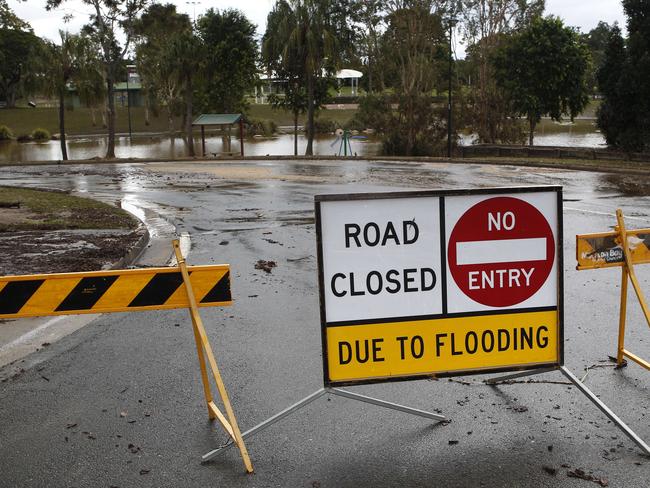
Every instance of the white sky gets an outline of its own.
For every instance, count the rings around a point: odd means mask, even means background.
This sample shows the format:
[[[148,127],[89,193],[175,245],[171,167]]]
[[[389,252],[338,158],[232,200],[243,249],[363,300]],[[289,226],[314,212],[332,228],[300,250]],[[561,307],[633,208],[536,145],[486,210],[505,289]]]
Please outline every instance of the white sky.
[[[77,33],[87,21],[89,9],[81,0],[66,0],[61,8],[50,12],[45,10],[46,0],[30,0],[23,2],[8,0],[10,6],[20,18],[29,21],[37,35],[48,38],[55,41],[59,39],[58,30],[62,29]],[[621,0],[546,0],[546,13],[560,16],[568,26],[579,27],[582,32],[587,32],[596,26],[600,19],[612,24],[615,20],[624,28],[625,22]],[[196,17],[209,8],[223,9],[228,8],[239,8],[253,22],[258,25],[258,35],[263,34],[267,15],[275,1],[273,0],[164,0],[157,3],[173,3],[177,5],[177,10]],[[67,25],[63,23],[63,17],[66,13],[74,15],[73,20]]]

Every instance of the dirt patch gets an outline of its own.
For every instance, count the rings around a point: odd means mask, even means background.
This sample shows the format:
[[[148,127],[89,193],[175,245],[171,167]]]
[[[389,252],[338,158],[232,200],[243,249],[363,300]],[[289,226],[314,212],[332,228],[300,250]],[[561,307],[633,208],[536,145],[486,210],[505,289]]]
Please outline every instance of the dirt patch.
[[[40,190],[12,187],[0,187],[0,206],[9,206],[0,213],[0,232],[13,232],[21,230],[54,230],[77,229],[127,229],[134,230],[140,223],[122,209],[92,199],[73,196],[64,192]]]
[[[0,233],[0,275],[13,275],[92,271],[110,268],[113,264],[121,260],[145,235],[146,229],[142,227],[132,231],[111,230],[101,231],[20,231],[13,233]]]
[[[126,256],[136,244],[144,238],[146,230],[139,221],[123,210],[91,199],[73,196],[63,192],[36,190],[12,187],[0,187],[0,246],[0,275],[41,274],[59,272],[77,272],[99,270],[109,268]]]

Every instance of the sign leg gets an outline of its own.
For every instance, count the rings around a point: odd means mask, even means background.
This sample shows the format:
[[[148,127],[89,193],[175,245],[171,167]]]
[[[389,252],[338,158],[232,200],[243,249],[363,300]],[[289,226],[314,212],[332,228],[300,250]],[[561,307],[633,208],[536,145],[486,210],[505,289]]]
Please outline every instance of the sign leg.
[[[498,383],[515,379],[523,377],[535,375],[549,372],[557,370],[557,366],[552,366],[554,367],[533,370],[529,370],[525,371],[498,377],[485,380],[484,382],[489,385],[493,385]]]
[[[322,388],[273,416],[250,429],[242,434],[242,438],[245,438],[263,430],[316,400],[328,392]],[[232,446],[232,441],[222,446],[209,452],[202,456],[202,462],[206,462],[216,457],[220,453]]]
[[[593,403],[637,445],[646,455],[650,456],[650,447],[633,431],[621,420],[616,415],[615,413],[592,392],[569,370],[564,366],[560,366],[559,370],[561,371],[566,378],[570,381]]]
[[[449,420],[445,416],[405,406],[374,398],[337,388],[331,388],[327,391],[332,394],[346,398],[355,400],[390,409],[438,421],[445,421]]]

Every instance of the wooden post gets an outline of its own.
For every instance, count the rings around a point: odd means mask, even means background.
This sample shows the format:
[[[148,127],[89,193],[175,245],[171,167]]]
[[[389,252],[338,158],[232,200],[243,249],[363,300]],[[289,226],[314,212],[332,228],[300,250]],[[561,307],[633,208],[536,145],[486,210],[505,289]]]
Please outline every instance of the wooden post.
[[[201,125],[201,129],[202,147],[202,154],[204,158],[206,155],[205,133],[205,126],[203,125]]]
[[[180,249],[180,244],[178,240],[173,240],[172,242],[177,262],[184,282],[189,304],[189,310],[192,321],[198,354],[201,365],[201,372],[209,413],[211,419],[217,418],[239,449],[247,472],[252,474],[253,470],[251,461],[243,440],[230,400],[205,331],[191,283],[185,260]],[[227,415],[227,420],[213,401],[211,396],[205,361],[206,355]]]
[[[620,307],[618,341],[616,362],[619,367],[624,363],[624,349],[626,318],[627,289],[628,277],[627,266],[624,264],[622,267],[621,288]]]
[[[241,147],[241,156],[243,159],[244,155],[244,117],[239,117],[239,144]]]

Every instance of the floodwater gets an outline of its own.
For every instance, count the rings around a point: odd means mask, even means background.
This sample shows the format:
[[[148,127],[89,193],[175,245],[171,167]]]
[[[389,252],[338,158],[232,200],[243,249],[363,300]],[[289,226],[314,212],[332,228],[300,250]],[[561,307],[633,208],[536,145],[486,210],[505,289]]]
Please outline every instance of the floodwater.
[[[164,135],[137,135],[131,139],[127,136],[119,136],[116,141],[116,157],[123,158],[173,159],[187,156],[186,146],[182,138],[170,138]],[[0,142],[0,162],[22,162],[52,160],[61,160],[60,141],[19,143],[14,141]],[[604,140],[602,134],[595,132],[580,133],[568,131],[535,135],[535,144],[541,146],[604,147]],[[294,146],[293,135],[285,134],[267,138],[254,137],[245,139],[245,156],[292,155]],[[71,137],[67,143],[69,159],[90,159],[104,157],[108,140],[104,137]],[[351,141],[352,153],[359,156],[375,156],[380,154],[381,144],[377,138],[370,137],[366,139],[355,139]],[[332,135],[317,137],[314,143],[314,154],[319,155],[338,155],[341,143]],[[206,152],[208,157],[216,156],[224,151],[221,135],[206,138]],[[299,134],[298,154],[304,154],[306,143],[306,137]],[[231,151],[238,152],[240,148],[238,139],[232,138]],[[195,154],[201,154],[201,143],[199,137],[195,141]],[[471,137],[463,137],[460,144],[471,144]]]

